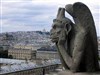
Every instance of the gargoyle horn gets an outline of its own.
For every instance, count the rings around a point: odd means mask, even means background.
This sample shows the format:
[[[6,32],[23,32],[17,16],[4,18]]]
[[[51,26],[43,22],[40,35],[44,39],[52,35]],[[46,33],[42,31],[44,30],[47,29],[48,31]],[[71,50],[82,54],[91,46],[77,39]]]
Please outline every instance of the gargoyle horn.
[[[57,18],[55,19],[62,20],[60,19],[65,18],[65,9],[63,8],[59,8],[58,11]]]

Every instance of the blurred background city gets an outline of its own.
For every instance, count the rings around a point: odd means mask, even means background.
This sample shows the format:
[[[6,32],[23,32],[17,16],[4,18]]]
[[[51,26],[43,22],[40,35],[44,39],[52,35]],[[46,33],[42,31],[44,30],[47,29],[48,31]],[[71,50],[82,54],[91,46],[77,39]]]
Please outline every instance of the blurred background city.
[[[60,1],[54,0],[1,0],[0,3],[0,44],[0,75],[57,75],[57,72],[62,71],[63,69],[62,65],[61,65],[55,44],[51,42],[50,36],[50,32],[49,32],[52,26],[52,20],[57,17],[56,16],[58,8],[59,7],[65,7],[66,4],[71,4],[78,1],[79,0],[70,0],[69,2],[65,0],[58,0]],[[97,32],[98,40],[98,48],[99,56],[98,61],[100,58],[100,24],[99,20],[100,14],[99,9],[100,11],[100,6],[97,0],[93,1],[94,0],[80,0],[80,2],[82,2],[86,4],[90,9],[93,15]],[[67,13],[66,12],[66,17],[70,18],[73,22],[74,22],[71,16]]]

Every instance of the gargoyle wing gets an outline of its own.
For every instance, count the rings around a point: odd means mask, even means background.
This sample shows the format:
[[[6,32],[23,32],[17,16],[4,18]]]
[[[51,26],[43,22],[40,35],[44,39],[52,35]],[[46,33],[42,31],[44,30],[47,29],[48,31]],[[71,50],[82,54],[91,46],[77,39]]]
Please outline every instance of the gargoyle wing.
[[[82,28],[78,31],[79,33],[81,29],[84,29],[87,35],[88,35],[92,42],[91,42],[93,47],[92,47],[94,50],[93,49],[95,61],[97,60],[98,56],[98,52],[97,37],[96,30],[94,22],[93,17],[88,7],[84,4],[80,2],[77,2],[72,5],[71,4],[67,5],[66,6],[65,8],[68,13],[72,16],[75,22],[75,24],[76,26]],[[80,37],[80,35],[83,36],[83,35],[80,34],[76,39],[75,38],[75,42],[77,42],[76,40],[83,42],[79,44],[81,44],[80,46],[82,47],[77,46],[79,47],[75,47],[77,51],[75,52],[78,52],[80,50],[82,50],[84,45],[85,44],[83,44],[84,42],[85,41],[80,41],[85,39],[82,37]],[[80,63],[81,57],[81,55],[80,58],[77,60],[79,60],[78,65]],[[75,59],[77,59],[77,57],[78,53],[75,54],[77,54]],[[77,43],[76,43],[76,45],[80,45]],[[82,54],[78,54],[80,55]],[[98,64],[97,62],[96,64]],[[76,66],[78,66],[77,64]]]
[[[74,20],[76,25],[78,26],[79,25],[86,29],[88,32],[90,28],[90,31],[94,31],[90,34],[96,36],[97,36],[96,33],[96,31],[94,21],[91,13],[88,7],[84,4],[80,2],[75,2],[77,3],[72,4],[74,5],[70,4],[66,5],[65,10],[72,16]],[[88,28],[89,28],[89,29],[88,30]]]

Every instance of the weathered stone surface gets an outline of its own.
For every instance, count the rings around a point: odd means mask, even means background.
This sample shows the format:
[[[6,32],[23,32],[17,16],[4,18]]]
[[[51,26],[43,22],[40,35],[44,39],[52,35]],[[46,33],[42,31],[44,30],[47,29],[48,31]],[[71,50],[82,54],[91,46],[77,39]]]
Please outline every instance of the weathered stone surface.
[[[94,72],[99,70],[98,55],[98,49],[97,38],[96,31],[93,18],[91,13],[89,9],[85,4],[78,2],[77,2],[72,5],[68,5],[68,8],[67,6],[64,8],[59,8],[58,13],[56,19],[53,20],[53,23],[51,31],[51,38],[52,40],[56,45],[58,49],[58,53],[59,53],[62,64],[66,70],[67,69],[68,69],[72,71],[73,72]],[[72,16],[75,22],[75,24],[69,19],[65,17],[65,10]]]
[[[56,75],[100,75],[100,72],[92,72],[94,73],[90,72],[92,73],[81,72],[77,73],[73,73],[70,71],[63,71],[61,72],[60,72]]]

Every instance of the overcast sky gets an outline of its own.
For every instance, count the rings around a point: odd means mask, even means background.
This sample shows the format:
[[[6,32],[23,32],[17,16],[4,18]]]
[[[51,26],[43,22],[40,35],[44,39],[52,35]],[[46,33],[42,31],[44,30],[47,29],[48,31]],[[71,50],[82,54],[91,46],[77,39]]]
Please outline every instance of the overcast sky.
[[[99,20],[100,22],[99,16],[100,18],[100,5],[98,0],[1,0],[1,4],[0,9],[1,10],[0,17],[0,31],[1,33],[4,32],[21,31],[30,31],[43,30],[45,28],[48,32],[51,28],[52,20],[55,18],[57,13],[58,7],[65,7],[66,4],[71,4],[69,3],[73,4],[75,2],[82,2],[86,4],[90,9],[93,15],[97,31],[98,36],[100,36],[100,24]],[[67,14],[66,13],[66,17],[70,17],[68,18],[73,19]]]

